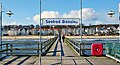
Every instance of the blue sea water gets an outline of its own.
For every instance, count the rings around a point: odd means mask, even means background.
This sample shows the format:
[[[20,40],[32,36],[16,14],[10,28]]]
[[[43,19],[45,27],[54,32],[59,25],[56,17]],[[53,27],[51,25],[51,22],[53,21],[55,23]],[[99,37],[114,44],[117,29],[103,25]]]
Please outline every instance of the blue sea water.
[[[117,38],[113,38],[115,39],[82,39],[82,42],[85,43],[114,43],[117,44],[115,43],[120,44],[120,40]],[[84,50],[84,54],[87,55],[91,55],[91,50]],[[91,48],[91,45],[85,45],[84,48]],[[80,39],[72,39],[75,41],[80,42]],[[103,54],[106,54],[106,51],[104,49]],[[105,44],[103,44],[103,48],[105,48]]]
[[[96,43],[94,42],[106,43],[120,43],[120,40],[117,38],[113,38],[115,39],[82,39],[83,42]],[[79,42],[81,40],[79,39],[72,39]]]
[[[40,41],[39,39],[18,39],[14,40],[10,39],[12,40],[7,39],[5,40],[4,41],[3,39],[2,44],[11,43],[15,43],[17,44],[12,44],[12,48],[19,48],[17,49],[24,48],[38,48],[38,44]],[[25,53],[31,53],[29,54],[33,53],[36,53],[37,55],[37,51],[35,50],[14,50],[13,52],[17,54],[18,53],[22,53],[20,54]],[[41,43],[42,42],[46,41],[47,40],[49,39],[41,39]],[[3,45],[2,48],[3,50],[6,49],[6,45]],[[7,56],[4,54],[2,54],[2,56]],[[8,48],[10,48],[10,45],[8,45]],[[8,52],[10,52],[9,50]]]
[[[17,39],[15,40],[3,40],[3,44],[9,42],[7,43],[18,42],[18,44],[14,44],[13,47],[14,48],[38,48],[37,42],[38,44],[40,40],[38,39]],[[92,43],[120,43],[120,40],[118,39],[83,39],[83,42]],[[23,50],[25,51],[21,50],[17,50],[13,52],[19,53],[21,52],[22,53],[37,53],[37,51],[33,50],[32,51],[28,50]],[[91,55],[91,51],[90,50],[86,50],[84,51],[86,55]],[[91,48],[91,46],[90,45],[86,45],[85,48]],[[78,41],[79,43],[80,39],[73,39],[74,41]],[[48,39],[41,39],[42,42],[46,41]],[[5,49],[6,47],[7,46],[2,46],[2,49]],[[103,54],[107,53],[105,51],[104,50]],[[105,48],[105,45],[103,45],[103,48]],[[19,42],[20,42],[20,43],[19,44]],[[21,45],[21,43],[22,43],[22,44]],[[9,45],[9,47],[10,47],[10,46]]]

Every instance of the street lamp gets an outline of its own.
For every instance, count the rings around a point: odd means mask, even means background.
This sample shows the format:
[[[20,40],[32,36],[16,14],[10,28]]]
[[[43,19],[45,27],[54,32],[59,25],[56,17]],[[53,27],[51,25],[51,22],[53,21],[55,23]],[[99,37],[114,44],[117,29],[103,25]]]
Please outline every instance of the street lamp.
[[[38,49],[41,49],[39,53],[39,65],[42,65],[41,61],[42,63],[41,58],[42,51],[42,47],[41,34],[41,0],[40,0],[39,5],[40,3],[40,38],[38,46]]]
[[[109,11],[107,15],[110,17],[114,17],[112,16],[116,13],[115,12],[111,10],[112,11]]]
[[[2,13],[6,11],[3,11],[2,8],[2,2],[0,5],[0,43],[1,45],[0,50],[2,50]],[[6,12],[6,16],[7,14],[10,18],[11,14],[12,16],[13,14],[10,10]],[[0,57],[2,57],[2,54],[0,54]]]
[[[120,20],[120,2],[119,4],[119,11],[116,11],[110,10],[107,15],[111,17],[114,17],[112,16],[116,14],[114,13],[119,13],[119,22]]]
[[[82,44],[82,0],[81,1],[80,5],[81,4],[80,10],[81,9],[80,13],[81,17],[80,15],[80,22],[81,20],[80,25],[80,41]]]
[[[79,12],[80,24],[80,43],[82,43],[82,4],[82,0],[79,1],[81,1],[80,4],[80,9],[81,11]],[[81,47],[79,43],[79,54],[82,55],[81,52]]]
[[[115,11],[111,10],[110,13],[109,11],[107,15],[111,17],[113,17],[114,14],[115,16],[115,13],[118,13],[119,17],[119,22],[120,20],[120,2],[119,5],[119,11]],[[119,24],[119,35],[120,33],[120,22]],[[120,41],[120,36],[119,39]]]
[[[6,13],[10,18],[12,14],[13,15],[13,13],[11,11],[12,10],[7,11]]]

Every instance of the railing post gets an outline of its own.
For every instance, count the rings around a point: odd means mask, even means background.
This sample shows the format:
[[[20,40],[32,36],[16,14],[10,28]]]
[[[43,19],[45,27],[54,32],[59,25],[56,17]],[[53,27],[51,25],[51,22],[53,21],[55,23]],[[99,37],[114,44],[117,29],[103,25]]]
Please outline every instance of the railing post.
[[[13,52],[12,48],[12,44],[10,44],[10,48],[11,56]]]
[[[41,43],[40,48],[41,46],[40,50],[41,48],[40,52],[41,51],[41,56],[43,51],[42,50],[43,50],[42,47],[43,49],[42,44],[41,42],[40,45]]]
[[[60,62],[61,64],[59,65],[62,65],[62,48],[60,51],[61,53],[60,58]],[[61,41],[60,44],[61,45],[62,45]]]
[[[115,43],[111,43],[113,44],[112,50],[113,48],[112,52],[113,50],[114,58],[115,56],[115,52],[116,54],[115,50],[115,46],[116,48]]]
[[[40,47],[39,49],[39,44],[38,42],[38,47],[37,52],[39,56],[39,51]]]
[[[81,56],[84,55],[84,44],[80,44],[80,54]]]
[[[41,44],[43,44],[42,47],[42,52],[44,55],[45,49],[45,45],[47,42],[43,43]]]
[[[81,44],[79,44],[80,48],[79,46],[80,50],[79,48],[80,57],[82,55],[81,52]]]
[[[6,54],[8,57],[8,44],[6,44]]]

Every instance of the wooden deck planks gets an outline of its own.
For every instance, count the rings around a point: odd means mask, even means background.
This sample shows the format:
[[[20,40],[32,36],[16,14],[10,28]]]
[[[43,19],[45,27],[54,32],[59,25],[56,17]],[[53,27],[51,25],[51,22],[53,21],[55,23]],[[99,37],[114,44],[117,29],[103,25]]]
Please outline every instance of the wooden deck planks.
[[[47,53],[47,56],[52,56],[56,45],[58,39],[57,39],[48,52],[52,52],[51,53]]]
[[[58,45],[56,45],[57,41],[56,41],[51,48],[49,52],[54,51],[55,51],[55,50],[55,46],[57,50],[56,51],[57,51],[61,50],[62,47],[62,52],[63,54],[64,52],[64,56],[62,56],[62,65],[90,65],[89,63],[93,64],[94,65],[120,65],[120,63],[118,63],[115,61],[111,59],[106,57],[102,57],[90,56],[88,57],[80,56],[71,49],[66,43],[62,43],[62,46],[60,42],[58,42]],[[39,57],[37,56],[10,56],[10,57],[2,61],[0,61],[0,65],[6,65],[4,64],[8,65],[6,64],[13,65],[39,65]],[[53,57],[54,53],[54,52],[50,53],[46,53],[48,54],[46,56],[42,56],[42,65],[60,65],[60,57],[61,53],[60,52],[56,52],[56,55],[54,56]]]
[[[76,65],[74,64],[79,65],[89,65],[89,64],[85,59],[85,58],[90,61],[93,65],[120,65],[120,63],[118,63],[115,61],[109,58],[105,57],[96,57],[92,56],[88,57],[69,57],[63,56],[62,59],[62,64],[65,65]],[[32,56],[29,58],[28,57],[29,56],[24,56],[22,57],[21,57],[10,63],[8,64],[11,65],[19,65],[19,64],[22,65],[39,65],[39,59],[38,58],[40,57],[36,56]],[[60,61],[60,57],[58,56],[42,56],[42,65],[47,65],[56,64],[57,65],[58,64],[59,65]],[[18,57],[16,56],[12,56],[2,61],[0,61],[0,65],[4,65],[11,61],[12,60]],[[20,62],[24,60],[25,59],[26,59],[23,63],[20,64]],[[27,59],[25,58],[27,58],[29,59]]]
[[[67,56],[73,57],[78,56],[77,53],[74,52],[66,43],[62,43],[63,49],[66,57]]]

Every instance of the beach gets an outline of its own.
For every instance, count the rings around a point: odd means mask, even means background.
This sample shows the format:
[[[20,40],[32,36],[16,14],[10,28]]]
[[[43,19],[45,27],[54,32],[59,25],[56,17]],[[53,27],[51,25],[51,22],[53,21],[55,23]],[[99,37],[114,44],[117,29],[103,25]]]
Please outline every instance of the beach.
[[[41,37],[39,36],[2,36],[2,39],[39,39]],[[120,38],[120,36],[82,36],[83,39],[107,39]],[[53,36],[41,36],[42,39],[49,39],[55,37]],[[67,38],[76,38],[76,39],[81,37],[79,36],[64,36]]]

